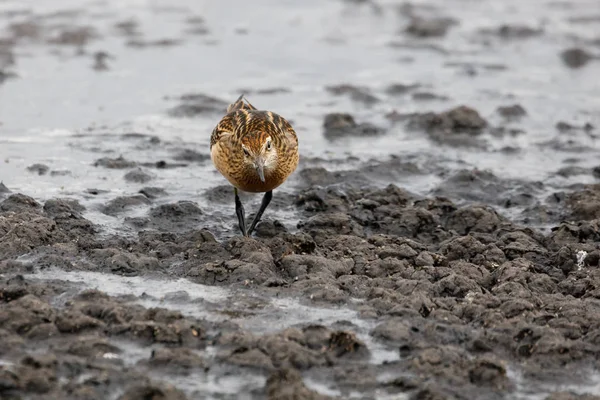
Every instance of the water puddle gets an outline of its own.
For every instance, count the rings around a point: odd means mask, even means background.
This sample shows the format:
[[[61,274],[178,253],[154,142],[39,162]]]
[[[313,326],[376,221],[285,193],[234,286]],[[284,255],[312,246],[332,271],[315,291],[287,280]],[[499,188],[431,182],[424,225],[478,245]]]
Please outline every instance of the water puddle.
[[[514,396],[514,400],[545,400],[551,394],[557,392],[570,392],[579,395],[591,394],[598,395],[600,392],[600,373],[594,370],[588,371],[581,371],[580,378],[580,382],[576,383],[570,383],[560,382],[552,383],[546,382],[533,384],[527,381],[519,371],[513,368],[509,368],[507,374],[511,380],[516,386],[516,390]]]
[[[237,290],[197,284],[183,278],[170,280],[147,277],[123,277],[110,274],[82,271],[65,271],[51,267],[24,276],[32,281],[60,281],[72,283],[77,288],[54,300],[56,305],[63,304],[77,292],[88,289],[97,289],[111,296],[126,296],[136,303],[148,308],[160,307],[181,312],[183,315],[213,321],[230,321],[255,334],[264,334],[275,333],[289,327],[310,324],[319,324],[330,327],[339,321],[350,322],[352,326],[351,330],[364,342],[371,353],[370,364],[381,364],[398,360],[400,355],[395,349],[387,347],[372,339],[368,332],[375,327],[374,323],[359,318],[356,312],[346,307],[329,308],[308,306],[293,298],[269,297],[245,290]],[[224,376],[214,369],[208,373],[193,373],[182,376],[169,376],[169,381],[190,394],[219,398],[224,398],[264,387],[264,376],[257,374],[244,374],[244,376]],[[123,349],[123,354],[119,355],[129,365],[134,365],[139,361],[149,358],[153,347],[142,347],[130,341],[116,341],[114,344]],[[308,379],[307,385],[321,393],[330,393],[333,389],[328,389],[326,384]],[[211,352],[209,348],[203,353],[203,357],[211,357]],[[151,372],[158,379],[165,379],[159,374]]]
[[[50,268],[24,276],[28,279],[45,281],[58,280],[77,284],[80,289],[97,289],[111,296],[131,296],[135,298],[135,302],[147,308],[160,307],[178,311],[187,316],[213,321],[231,321],[254,333],[261,334],[275,333],[289,327],[310,324],[319,324],[330,327],[337,322],[346,321],[352,323],[352,330],[367,346],[372,354],[371,363],[378,364],[397,360],[399,356],[397,351],[393,351],[373,340],[368,332],[375,327],[374,323],[359,318],[357,312],[346,307],[327,308],[307,306],[295,298],[267,297],[248,290],[237,290],[197,284],[183,278],[169,280],[146,277],[123,277],[111,274],[83,271],[66,271]]]

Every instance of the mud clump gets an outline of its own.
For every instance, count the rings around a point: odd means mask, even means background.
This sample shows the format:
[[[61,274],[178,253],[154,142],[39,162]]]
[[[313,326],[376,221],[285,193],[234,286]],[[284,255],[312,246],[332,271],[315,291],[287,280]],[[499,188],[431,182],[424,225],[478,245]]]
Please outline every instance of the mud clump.
[[[131,208],[150,204],[149,199],[144,195],[141,194],[139,195],[124,197],[119,197],[112,200],[104,206],[102,207],[101,211],[105,214],[114,216]]]
[[[564,121],[561,121],[557,122],[555,127],[559,132],[564,133],[569,133],[575,131],[582,131],[588,133],[594,130],[596,128],[592,124],[588,122],[582,125],[575,125]]]
[[[444,100],[448,100],[450,99],[446,96],[440,95],[435,94],[435,93],[423,91],[419,91],[412,94],[412,98],[417,101],[423,101]]]
[[[365,137],[378,136],[383,134],[386,130],[369,123],[357,123],[352,115],[345,113],[331,113],[326,115],[323,123],[324,135],[328,140],[334,140],[346,137],[354,137],[352,136]]]
[[[186,400],[189,398],[180,390],[171,385],[139,385],[139,384],[130,388],[122,395],[117,400],[136,400],[153,399],[155,398],[169,400]]]
[[[180,39],[169,38],[165,38],[154,40],[147,40],[136,38],[134,38],[127,41],[126,44],[129,47],[140,49],[154,47],[171,47],[181,45],[184,41]]]
[[[570,210],[570,217],[576,220],[583,220],[587,221],[600,219],[600,185],[596,184],[594,185],[588,185],[582,190],[571,193],[567,198],[566,203]]]
[[[47,165],[43,164],[33,164],[33,165],[26,167],[29,172],[35,173],[41,176],[46,174],[49,172],[49,168]]]
[[[297,370],[290,368],[286,368],[272,373],[268,378],[266,383],[267,399],[272,400],[278,399],[285,400],[292,400],[300,398],[308,400],[334,400],[336,398],[323,395],[306,387],[299,372]]]
[[[570,49],[563,50],[560,54],[561,59],[565,65],[571,68],[577,69],[582,67],[592,60],[598,58],[591,54],[587,51],[580,48],[568,48]]]
[[[174,160],[180,161],[191,162],[195,162],[202,163],[210,160],[210,155],[203,153],[190,149],[182,149],[184,150],[177,151],[175,155],[173,156]]]
[[[33,199],[21,194],[13,194],[0,203],[0,256],[6,260],[14,258],[46,246],[53,246],[61,244],[67,245],[78,239],[84,242],[96,233],[96,227],[80,215],[76,204],[61,200],[48,201],[44,207]]]
[[[150,209],[147,217],[131,218],[126,219],[129,224],[138,228],[149,229],[153,229],[165,231],[187,231],[199,228],[199,224],[205,220],[205,215],[201,209],[195,203],[188,201],[180,201],[180,202],[164,204],[154,207]]]
[[[101,158],[95,161],[93,165],[96,167],[102,167],[110,169],[128,169],[136,167],[137,163],[126,159],[120,156],[116,158]]]
[[[66,46],[73,46],[82,47],[100,37],[97,31],[93,27],[87,26],[82,26],[78,27],[65,28],[59,31],[55,36],[48,38],[48,43]]]
[[[542,192],[544,188],[544,184],[536,182],[520,181],[516,179],[510,180],[502,180],[489,171],[481,170],[468,170],[464,169],[457,171],[451,175],[446,177],[443,182],[433,189],[432,193],[439,196],[443,196],[460,201],[464,200],[500,206],[505,208],[524,207],[531,206],[536,204],[535,195]]]
[[[495,35],[501,38],[506,40],[523,39],[528,39],[542,35],[545,31],[541,28],[537,28],[525,25],[507,24],[503,24],[498,27],[491,29],[484,29],[482,33]]]
[[[168,110],[168,115],[179,118],[190,118],[207,114],[211,115],[218,114],[224,114],[229,104],[225,101],[214,97],[202,94],[186,94],[179,97],[181,104]]]
[[[437,37],[441,37],[445,36],[450,27],[457,23],[453,19],[447,18],[433,18],[429,19],[418,17],[413,17],[408,25],[405,29],[405,32],[413,36],[422,38]]]
[[[518,104],[506,106],[501,106],[496,109],[499,115],[506,119],[517,119],[526,116],[527,114],[526,110],[522,106]]]
[[[142,184],[146,183],[150,181],[154,178],[152,175],[140,168],[127,172],[124,176],[125,181],[133,183],[138,183]]]
[[[388,114],[387,118],[393,122],[404,122],[408,129],[425,131],[433,140],[444,143],[456,145],[467,144],[474,144],[473,139],[482,134],[484,130],[489,127],[489,123],[475,110],[469,107],[462,105],[440,113],[429,112],[425,113],[417,113],[405,114],[394,112]]]
[[[395,96],[404,95],[421,87],[421,85],[417,83],[411,84],[397,83],[393,83],[395,84],[390,84],[385,90],[385,91],[388,95]]]
[[[486,121],[481,117],[477,111],[466,106],[461,106],[439,114],[426,114],[419,123],[428,130],[435,130],[439,129],[448,132],[456,132],[467,131],[473,133],[477,133],[488,125]]]
[[[328,92],[336,96],[340,96],[345,95],[350,97],[354,101],[362,103],[366,105],[372,105],[380,102],[380,99],[374,95],[370,93],[369,89],[364,87],[360,87],[348,84],[340,84],[342,85],[327,86],[326,89]]]

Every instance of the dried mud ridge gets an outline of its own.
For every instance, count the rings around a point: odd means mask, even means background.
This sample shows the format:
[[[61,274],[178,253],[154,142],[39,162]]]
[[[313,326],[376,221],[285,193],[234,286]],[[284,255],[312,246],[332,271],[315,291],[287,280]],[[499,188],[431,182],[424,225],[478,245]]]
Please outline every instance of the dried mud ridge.
[[[375,392],[406,393],[413,399],[508,399],[518,386],[509,371],[517,371],[531,389],[538,383],[572,382],[597,366],[600,353],[600,227],[599,186],[590,186],[565,198],[565,211],[578,218],[558,225],[547,235],[509,221],[486,205],[457,206],[445,198],[417,198],[392,185],[382,189],[365,189],[337,184],[302,188],[293,199],[302,219],[295,234],[268,218],[258,226],[258,238],[235,238],[220,242],[202,226],[197,207],[161,206],[150,212],[156,226],[188,226],[189,231],[141,231],[137,239],[98,236],[99,228],[81,216],[83,207],[73,200],[53,199],[42,205],[26,195],[10,193],[3,185],[0,212],[0,397],[14,400],[32,395],[67,399],[102,398],[120,392],[118,399],[176,399],[195,398],[168,382],[193,373],[226,376],[258,373],[267,378],[263,387],[247,393],[256,398],[285,399],[327,399],[305,384],[303,376],[312,376],[347,393],[358,389],[368,398],[376,398]],[[128,275],[157,274],[280,296],[298,296],[308,303],[354,307],[363,319],[373,322],[372,338],[400,356],[398,361],[370,364],[371,349],[353,333],[353,321],[330,321],[335,328],[318,325],[293,326],[272,334],[254,334],[229,321],[219,323],[187,317],[176,311],[135,305],[130,297],[111,297],[97,290],[80,291],[64,281],[42,282],[24,278],[24,274],[50,267]],[[120,340],[154,348],[130,367]],[[564,393],[551,395],[547,399],[592,399]]]

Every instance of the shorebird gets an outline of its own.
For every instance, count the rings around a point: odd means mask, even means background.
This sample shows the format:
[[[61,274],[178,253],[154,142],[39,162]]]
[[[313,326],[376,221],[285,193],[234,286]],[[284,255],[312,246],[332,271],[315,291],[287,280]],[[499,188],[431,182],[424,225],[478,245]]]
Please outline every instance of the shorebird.
[[[240,230],[244,236],[250,236],[273,197],[273,190],[282,185],[296,169],[299,161],[298,140],[296,133],[288,121],[276,113],[258,109],[248,102],[244,102],[244,94],[227,107],[226,114],[218,123],[212,132],[210,144],[211,160],[216,168],[234,187],[236,213]],[[254,193],[264,193],[260,207],[248,230],[246,230],[245,211],[237,190]]]

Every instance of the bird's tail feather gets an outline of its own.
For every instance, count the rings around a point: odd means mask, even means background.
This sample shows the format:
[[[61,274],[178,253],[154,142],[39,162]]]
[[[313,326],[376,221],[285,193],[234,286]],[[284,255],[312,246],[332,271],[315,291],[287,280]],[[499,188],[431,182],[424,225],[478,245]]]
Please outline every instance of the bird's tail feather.
[[[256,107],[255,107],[246,100],[246,103],[244,103],[244,94],[241,94],[238,99],[227,107],[227,113],[229,113],[233,111],[244,109],[249,110],[256,110]]]

